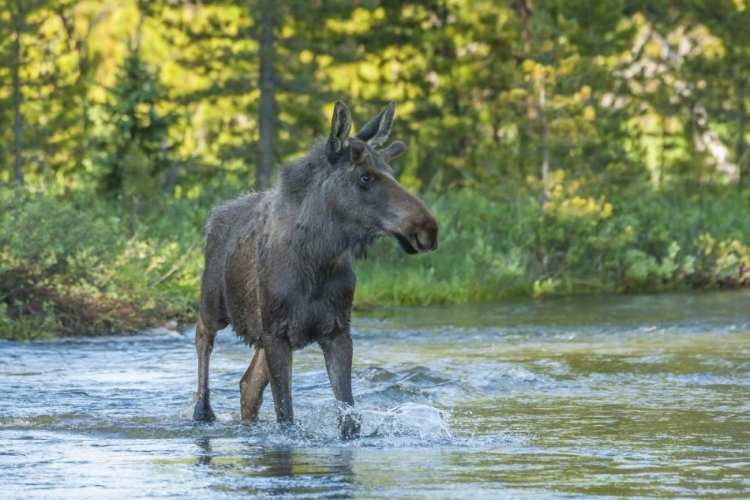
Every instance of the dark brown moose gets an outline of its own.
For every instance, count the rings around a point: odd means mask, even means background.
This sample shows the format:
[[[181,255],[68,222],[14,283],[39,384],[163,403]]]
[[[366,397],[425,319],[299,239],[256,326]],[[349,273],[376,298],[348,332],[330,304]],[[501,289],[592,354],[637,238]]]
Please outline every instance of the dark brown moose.
[[[398,184],[389,162],[403,153],[406,145],[398,141],[379,151],[390,135],[396,104],[394,100],[353,137],[349,136],[352,124],[349,108],[339,100],[335,105],[329,137],[312,147],[306,156],[283,167],[276,188],[234,199],[213,210],[206,224],[207,240],[196,341],[198,361],[198,389],[195,396],[194,419],[208,421],[215,419],[209,400],[209,361],[217,331],[231,324],[235,332],[257,351],[240,382],[242,419],[256,422],[264,391],[270,381],[278,422],[292,423],[292,352],[316,341],[321,347],[335,398],[342,403],[339,423],[343,440],[359,435],[359,419],[350,407],[354,404],[351,385],[352,349],[350,318],[356,281],[350,259],[364,257],[368,246],[379,236],[394,237],[407,254],[432,251],[438,247],[438,223],[425,204]]]

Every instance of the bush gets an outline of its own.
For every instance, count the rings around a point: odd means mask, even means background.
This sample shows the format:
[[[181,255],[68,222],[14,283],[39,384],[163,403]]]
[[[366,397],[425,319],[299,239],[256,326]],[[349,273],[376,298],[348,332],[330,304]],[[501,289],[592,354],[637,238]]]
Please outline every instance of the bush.
[[[128,332],[160,324],[172,319],[182,319],[191,314],[195,297],[183,298],[168,287],[160,285],[153,276],[176,260],[182,249],[173,239],[169,244],[156,238],[129,237],[120,219],[105,210],[80,210],[73,206],[38,196],[18,196],[4,191],[0,196],[0,319],[0,338],[34,338],[59,335],[94,335],[112,332]],[[179,289],[185,285],[178,275],[170,285]]]
[[[361,303],[423,304],[490,299],[516,295],[537,296],[566,293],[612,292],[647,292],[694,288],[750,286],[750,220],[747,216],[747,197],[737,190],[704,194],[700,199],[677,193],[663,193],[646,189],[623,193],[614,200],[586,196],[574,183],[564,189],[553,190],[550,199],[543,203],[534,198],[510,198],[500,201],[465,192],[426,199],[440,223],[440,247],[437,252],[415,257],[404,256],[392,242],[380,242],[371,254],[371,260],[357,263],[359,282],[356,299]]]

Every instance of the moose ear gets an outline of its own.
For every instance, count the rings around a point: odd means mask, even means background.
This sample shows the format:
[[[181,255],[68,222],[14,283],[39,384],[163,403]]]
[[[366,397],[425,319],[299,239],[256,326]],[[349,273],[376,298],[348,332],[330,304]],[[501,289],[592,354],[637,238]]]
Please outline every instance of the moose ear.
[[[342,149],[348,145],[350,132],[352,125],[352,120],[350,112],[347,106],[340,100],[335,103],[331,126],[331,131],[327,147],[329,153],[333,155],[340,153]]]
[[[396,101],[394,100],[389,103],[384,111],[379,114],[369,121],[358,133],[356,137],[364,141],[372,147],[380,146],[386,142],[390,134],[395,113]]]
[[[359,140],[354,139],[350,141],[350,157],[351,161],[354,165],[361,163],[364,159],[366,148],[365,143]]]
[[[391,144],[384,150],[380,153],[385,157],[387,163],[404,153],[406,146],[402,141],[396,141]]]

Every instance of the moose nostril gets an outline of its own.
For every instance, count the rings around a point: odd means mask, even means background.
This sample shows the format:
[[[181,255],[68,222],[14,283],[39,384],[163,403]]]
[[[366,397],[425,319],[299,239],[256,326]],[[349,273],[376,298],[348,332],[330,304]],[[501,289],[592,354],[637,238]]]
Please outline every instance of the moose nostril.
[[[417,233],[414,233],[414,238],[417,244],[418,250],[423,251],[427,248],[426,247],[422,241],[420,241],[419,235],[418,231]]]

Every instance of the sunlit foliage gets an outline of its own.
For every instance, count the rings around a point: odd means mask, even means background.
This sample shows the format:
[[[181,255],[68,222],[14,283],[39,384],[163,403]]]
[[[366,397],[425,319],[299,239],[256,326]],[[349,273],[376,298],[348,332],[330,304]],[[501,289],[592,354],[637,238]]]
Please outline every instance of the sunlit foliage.
[[[421,303],[588,291],[622,291],[745,285],[749,283],[750,205],[750,8],[745,1],[533,0],[426,1],[346,0],[235,1],[109,0],[0,0],[0,176],[7,209],[2,231],[25,231],[27,217],[58,213],[67,224],[90,227],[92,239],[82,258],[75,240],[64,238],[50,248],[72,262],[100,255],[84,276],[69,275],[92,293],[89,302],[119,286],[138,291],[128,298],[171,305],[188,319],[199,280],[201,220],[213,204],[254,186],[263,157],[259,131],[264,122],[272,132],[271,151],[275,167],[302,153],[314,138],[326,133],[334,100],[346,100],[360,126],[391,98],[400,101],[393,137],[408,143],[407,153],[393,165],[402,184],[432,200],[443,228],[440,252],[410,260],[379,244],[372,261],[360,264],[359,302]],[[6,247],[0,248],[0,280],[12,272],[32,273],[41,291],[62,287],[71,268],[49,267],[11,236],[0,234]],[[0,291],[5,318],[51,318],[64,328],[55,300],[28,298],[5,288]],[[260,52],[263,21],[272,27],[271,77],[261,90]],[[95,323],[121,330],[149,323],[154,319],[144,313],[141,323],[98,318]],[[58,227],[39,225],[27,238],[56,242]],[[114,231],[116,243],[97,236],[105,225]],[[262,91],[272,98],[271,114],[260,105]],[[108,274],[114,261],[120,273]]]

